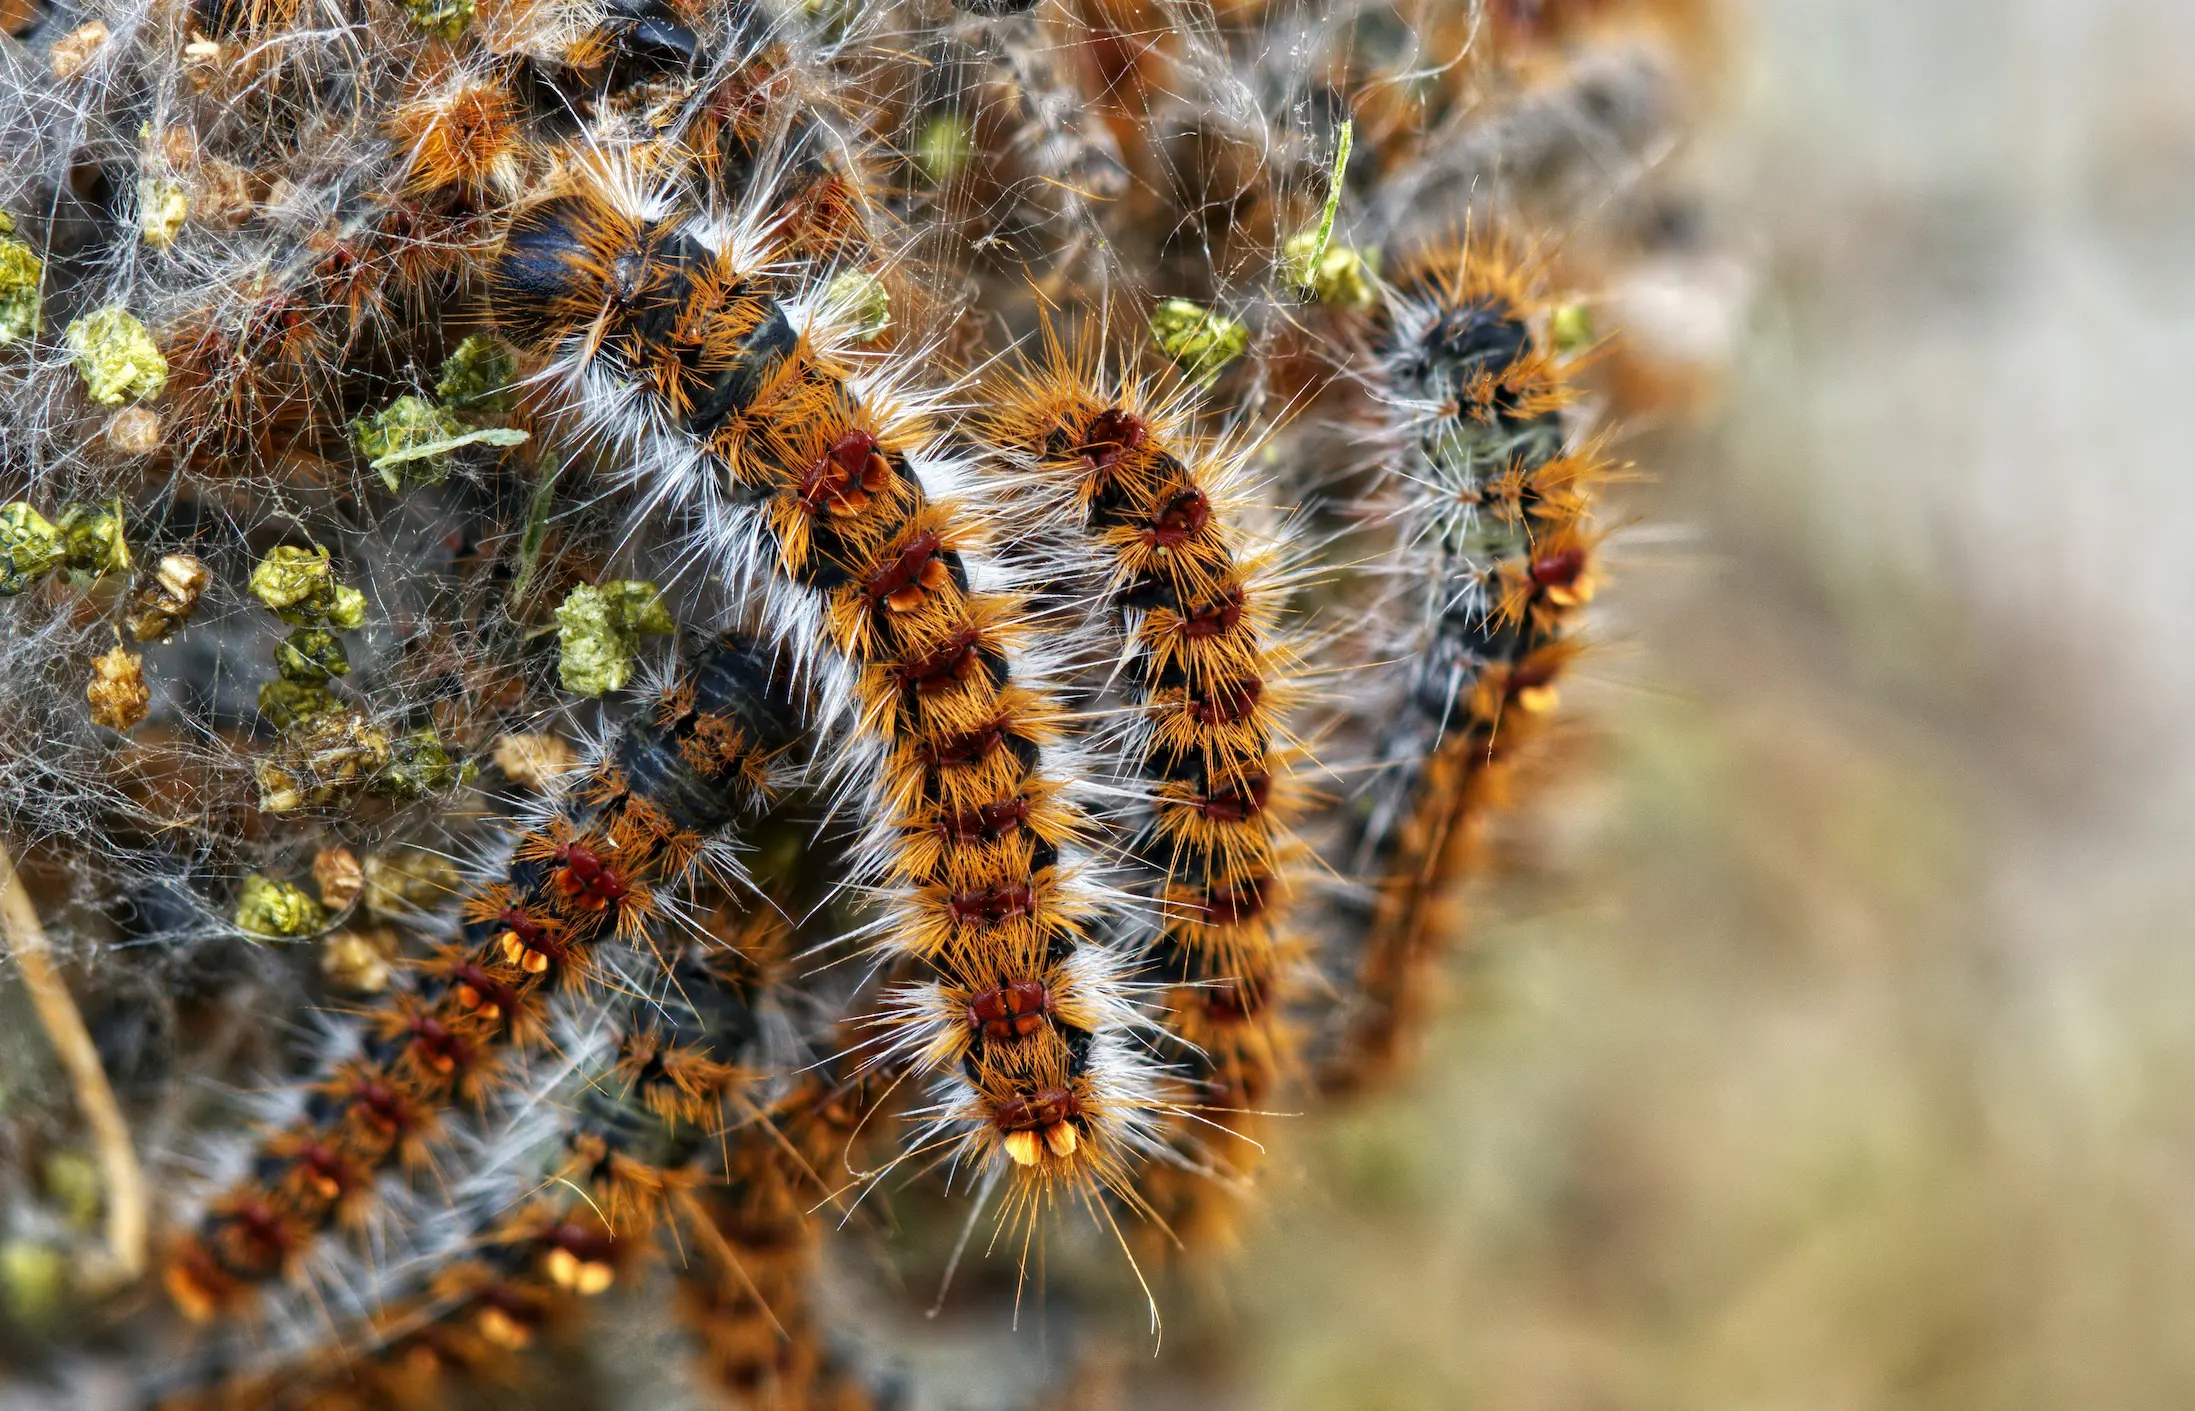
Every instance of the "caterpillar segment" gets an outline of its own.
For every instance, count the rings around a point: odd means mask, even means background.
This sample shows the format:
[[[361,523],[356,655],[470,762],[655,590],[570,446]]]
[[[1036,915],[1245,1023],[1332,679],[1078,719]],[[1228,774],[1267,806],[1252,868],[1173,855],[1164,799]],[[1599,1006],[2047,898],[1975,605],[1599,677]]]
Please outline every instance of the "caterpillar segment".
[[[1147,973],[1165,986],[1166,1019],[1197,1106],[1169,1132],[1174,1159],[1146,1168],[1140,1189],[1184,1243],[1220,1237],[1231,1221],[1219,1212],[1238,1196],[1261,1151],[1255,1133],[1293,1061],[1288,1015],[1298,948],[1286,930],[1298,750],[1288,740],[1286,720],[1302,694],[1293,677],[1299,663],[1278,628],[1284,592],[1277,545],[1257,542],[1246,529],[1239,466],[1190,434],[1186,396],[1108,373],[1089,347],[1071,356],[1054,341],[1048,362],[995,394],[984,434],[1015,468],[1040,519],[1090,565],[1102,611],[1117,626],[1113,679],[1127,709],[1120,748],[1148,810],[1129,845],[1153,919],[1141,949]]]
[[[582,1207],[569,1217],[533,1207],[508,1220],[438,1272],[425,1292],[396,1304],[364,1326],[344,1329],[344,1337],[291,1361],[237,1370],[198,1390],[157,1395],[148,1402],[159,1411],[419,1411],[470,1403],[460,1392],[515,1398],[532,1391],[526,1353],[582,1324],[588,1296],[608,1288],[632,1262],[633,1251]]]
[[[1394,569],[1409,624],[1402,647],[1407,683],[1380,740],[1378,765],[1354,842],[1356,871],[1375,879],[1368,919],[1338,1020],[1339,1039],[1321,1066],[1321,1085],[1342,1092],[1375,1083],[1402,1058],[1435,984],[1443,947],[1459,928],[1454,893],[1489,816],[1506,802],[1506,767],[1537,734],[1557,705],[1560,678],[1582,647],[1576,631],[1594,590],[1598,541],[1590,516],[1608,469],[1592,446],[1573,445],[1564,414],[1574,397],[1564,361],[1549,346],[1549,304],[1533,269],[1494,241],[1478,240],[1436,250],[1406,272],[1393,293],[1380,355],[1402,463]]]
[[[921,977],[890,989],[880,1020],[879,1058],[934,1076],[937,1091],[915,1149],[944,1144],[993,1179],[1010,1174],[1009,1210],[1034,1210],[1062,1190],[1122,1189],[1161,1098],[1113,957],[1092,936],[1103,901],[1073,854],[1086,829],[1059,763],[1059,706],[1027,668],[1032,629],[1022,599],[980,580],[981,515],[965,500],[931,493],[962,469],[939,450],[928,403],[908,392],[916,361],[903,353],[856,354],[828,296],[785,297],[772,275],[768,233],[699,220],[614,152],[574,168],[569,184],[515,216],[492,274],[492,304],[503,332],[545,364],[544,379],[566,388],[571,418],[637,488],[648,514],[688,516],[726,577],[770,596],[769,618],[791,651],[821,681],[825,715],[850,728],[838,769],[867,800],[868,833],[857,860],[887,900],[874,932],[881,956]]]
[[[478,886],[463,903],[463,933],[420,970],[420,983],[369,1014],[358,1051],[315,1087],[298,1122],[261,1143],[247,1178],[211,1202],[196,1232],[179,1240],[166,1265],[166,1286],[179,1308],[196,1320],[239,1309],[267,1282],[297,1271],[316,1240],[332,1227],[354,1222],[372,1205],[382,1171],[421,1164],[447,1112],[477,1102],[506,1079],[511,1055],[539,1041],[551,996],[598,986],[595,952],[614,938],[637,939],[648,920],[734,822],[768,795],[773,763],[797,736],[785,681],[765,647],[729,637],[698,653],[684,682],[627,722],[612,746],[535,828],[522,832],[501,875]]]

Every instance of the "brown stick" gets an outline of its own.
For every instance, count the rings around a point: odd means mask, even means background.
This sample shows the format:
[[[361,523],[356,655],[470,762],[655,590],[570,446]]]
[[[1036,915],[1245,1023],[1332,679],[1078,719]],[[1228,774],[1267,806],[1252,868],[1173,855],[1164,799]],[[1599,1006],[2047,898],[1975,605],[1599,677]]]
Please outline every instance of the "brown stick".
[[[147,1211],[143,1178],[126,1123],[79,1012],[53,964],[51,948],[35,910],[4,844],[0,844],[0,925],[46,1033],[73,1086],[78,1103],[91,1131],[105,1179],[108,1242],[120,1272],[131,1279],[142,1273],[146,1263]]]

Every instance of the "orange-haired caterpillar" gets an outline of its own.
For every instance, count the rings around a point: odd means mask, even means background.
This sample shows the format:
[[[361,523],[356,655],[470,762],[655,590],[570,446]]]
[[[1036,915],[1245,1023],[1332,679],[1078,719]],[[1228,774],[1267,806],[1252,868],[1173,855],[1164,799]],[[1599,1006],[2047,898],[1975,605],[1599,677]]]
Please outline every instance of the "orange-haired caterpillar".
[[[966,90],[944,99],[951,106],[933,113],[923,131],[963,131],[989,153],[980,166],[984,180],[963,198],[983,212],[979,251],[1014,252],[1054,284],[1077,266],[1097,232],[1095,211],[1125,195],[1129,181],[1118,144],[1082,80],[1084,64],[1071,33],[1048,31],[1029,5],[1023,11],[986,24],[961,23],[946,31],[946,63],[967,66]],[[928,181],[945,174],[939,170],[923,170]]]
[[[995,393],[983,432],[1054,505],[1055,530],[1095,562],[1104,611],[1120,626],[1116,671],[1134,708],[1123,751],[1149,800],[1149,815],[1130,844],[1158,913],[1144,950],[1149,967],[1167,986],[1167,1024],[1189,1054],[1184,1062],[1210,1129],[1230,1134],[1220,1164],[1238,1175],[1255,1161],[1256,1143],[1247,1136],[1277,1087],[1290,1045],[1285,1037],[1286,951],[1280,928],[1288,891],[1284,866],[1291,809],[1289,768],[1279,739],[1291,698],[1292,655],[1275,634],[1280,595],[1268,554],[1255,551],[1236,517],[1231,465],[1185,432],[1185,410],[1131,379],[1111,377],[1090,355],[1069,356],[1054,343],[1049,363]],[[1153,1165],[1144,1184],[1171,1192],[1163,1204],[1187,1214],[1174,1188],[1209,1184]],[[1174,1134],[1189,1165],[1209,1168],[1194,1130]],[[1191,1234],[1212,1232],[1213,1221],[1185,1219]]]
[[[701,652],[686,681],[627,725],[613,748],[539,828],[522,836],[502,877],[475,890],[464,903],[465,935],[426,964],[424,985],[373,1014],[360,1052],[317,1087],[300,1122],[262,1145],[250,1177],[211,1203],[196,1233],[179,1241],[167,1267],[166,1286],[184,1312],[201,1319],[242,1303],[257,1285],[290,1271],[326,1227],[363,1212],[384,1167],[421,1160],[442,1111],[491,1087],[504,1049],[537,1040],[544,1022],[541,991],[588,984],[591,952],[611,935],[632,934],[657,907],[656,889],[678,883],[712,838],[765,794],[771,762],[795,734],[782,678],[764,648],[730,637]]]
[[[278,1365],[223,1368],[217,1363],[193,1370],[192,1379],[208,1383],[197,1391],[149,1391],[147,1403],[158,1411],[316,1411],[335,1406],[350,1411],[421,1411],[455,1403],[450,1393],[462,1384],[515,1391],[524,1371],[517,1357],[551,1329],[572,1323],[587,1294],[608,1286],[632,1252],[579,1202],[572,1211],[530,1205],[505,1221],[479,1246],[435,1274],[428,1291],[385,1307],[363,1325],[342,1328],[338,1339]]]
[[[1009,1211],[1029,1212],[1062,1188],[1087,1199],[1099,1187],[1123,1189],[1159,1098],[1114,957],[1088,933],[1101,901],[1070,852],[1084,830],[1058,762],[1059,706],[1015,666],[1031,635],[1020,598],[984,584],[970,567],[979,525],[969,506],[925,487],[961,471],[935,445],[925,408],[906,391],[913,359],[853,353],[829,297],[781,300],[766,257],[767,232],[730,230],[684,213],[672,191],[649,186],[624,154],[608,151],[574,163],[563,186],[516,216],[490,277],[494,314],[506,335],[541,359],[571,394],[571,413],[653,512],[684,515],[735,582],[769,595],[767,619],[824,684],[828,717],[851,716],[855,744],[838,763],[869,795],[869,832],[859,860],[892,901],[876,928],[880,950],[928,973],[887,996],[885,1054],[938,1076],[938,1093],[916,1147],[950,1145],[990,1183],[1011,1172]]]
[[[832,1193],[822,1173],[837,1171],[862,1132],[867,1106],[858,1081],[842,1079],[827,1066],[812,1073],[772,1108],[766,1122],[738,1134],[728,1153],[724,1181],[698,1192],[696,1211],[709,1221],[711,1238],[696,1240],[701,1256],[679,1268],[679,1310],[696,1336],[702,1376],[736,1406],[859,1408],[870,1404],[868,1382],[838,1356],[812,1303],[821,1230],[818,1208]]]
[[[234,474],[238,459],[271,466],[293,449],[325,455],[327,434],[344,426],[389,366],[433,362],[453,339],[432,314],[463,287],[514,198],[544,177],[579,118],[628,126],[667,168],[691,167],[712,181],[739,178],[778,134],[798,72],[783,53],[744,33],[748,23],[726,12],[713,27],[658,0],[586,6],[545,0],[503,7],[448,41],[415,51],[389,43],[365,104],[381,130],[359,136],[359,173],[323,194],[334,210],[272,258],[241,267],[217,253],[239,237],[187,232],[152,272],[169,280],[195,277],[197,284],[157,300],[162,342],[172,370],[167,442],[211,474]],[[796,161],[778,193],[784,226],[813,253],[828,255],[855,243],[863,230],[864,183],[822,156],[822,144],[802,128],[783,142]],[[147,155],[148,181],[220,164],[194,130],[185,111]],[[201,9],[250,44],[296,19],[296,5],[224,1]],[[275,144],[246,175],[255,188],[295,186],[282,171],[297,155]],[[209,114],[197,126],[234,136]]]
[[[1476,240],[1435,251],[1416,264],[1390,293],[1379,366],[1399,453],[1399,538],[1395,563],[1414,622],[1407,632],[1409,684],[1380,737],[1380,765],[1356,842],[1356,869],[1379,878],[1371,916],[1342,1012],[1339,1044],[1320,1077],[1330,1090],[1360,1086],[1391,1066],[1423,1003],[1450,922],[1448,900],[1486,811],[1498,798],[1498,771],[1555,705],[1555,682],[1578,648],[1571,635],[1593,588],[1594,534],[1587,519],[1603,469],[1589,451],[1569,451],[1562,412],[1573,396],[1549,339],[1545,301],[1529,268],[1492,241]]]
[[[307,1405],[326,1387],[346,1383],[349,1394],[398,1406],[425,1406],[448,1378],[509,1378],[511,1355],[529,1347],[547,1328],[572,1322],[583,1301],[602,1292],[644,1257],[659,1227],[699,1228],[709,1219],[694,1201],[697,1189],[724,1176],[709,1169],[731,1131],[752,1124],[765,1109],[760,1090],[775,1067],[798,1060],[774,1034],[776,968],[783,959],[786,926],[765,909],[727,935],[710,926],[706,944],[689,948],[610,1022],[610,1032],[570,1032],[557,1041],[576,1064],[557,1114],[563,1133],[561,1155],[519,1178],[526,1195],[513,1213],[508,1183],[456,1203],[434,1248],[377,1274],[370,1325],[274,1367],[232,1370],[208,1391],[164,1398],[163,1408]]]

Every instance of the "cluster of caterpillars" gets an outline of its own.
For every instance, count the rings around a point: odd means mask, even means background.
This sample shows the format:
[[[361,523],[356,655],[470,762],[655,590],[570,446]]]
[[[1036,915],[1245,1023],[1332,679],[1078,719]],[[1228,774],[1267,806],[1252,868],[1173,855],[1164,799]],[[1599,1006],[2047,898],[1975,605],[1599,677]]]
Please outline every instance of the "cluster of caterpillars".
[[[482,1099],[510,1055],[544,1039],[550,995],[602,985],[594,952],[608,940],[639,937],[656,909],[654,889],[684,885],[707,841],[761,800],[771,762],[795,737],[781,688],[772,694],[770,662],[749,644],[726,641],[701,654],[689,678],[625,727],[611,753],[582,776],[540,825],[519,833],[502,876],[477,887],[463,902],[463,934],[420,965],[421,988],[397,992],[365,1019],[362,1048],[314,1088],[301,1121],[268,1138],[251,1163],[250,1179],[212,1202],[196,1233],[180,1241],[167,1266],[168,1291],[185,1312],[201,1320],[232,1308],[255,1286],[293,1272],[316,1238],[333,1226],[363,1218],[384,1167],[423,1162],[435,1127],[451,1108]]]
[[[1379,1083],[1403,1061],[1461,921],[1456,892],[1509,771],[1549,717],[1594,587],[1603,463],[1577,379],[1592,342],[1524,218],[1478,206],[1451,139],[1563,95],[1572,50],[1634,33],[1661,5],[1423,5],[1402,19],[1184,0],[852,6],[670,0],[192,0],[51,25],[37,40],[58,102],[107,144],[56,121],[14,195],[0,290],[0,362],[18,423],[77,451],[30,467],[41,500],[111,503],[132,562],[193,551],[214,585],[145,665],[158,702],[144,727],[81,726],[80,770],[135,770],[108,792],[132,868],[168,850],[202,914],[226,912],[248,872],[280,939],[382,969],[324,1013],[249,1125],[209,1133],[190,1158],[207,1178],[166,1207],[159,1276],[177,1313],[146,1396],[174,1408],[420,1405],[458,1383],[511,1387],[612,1288],[680,1311],[691,1381],[740,1406],[861,1406],[884,1397],[817,1280],[824,1233],[909,1182],[943,1183],[1030,1260],[1060,1218],[1092,1224],[1144,1277],[1232,1242],[1281,1112]],[[345,720],[402,724],[469,758],[425,801],[328,794],[277,818],[225,796],[271,733],[219,687],[256,625],[235,609],[255,561],[330,562],[365,601]],[[267,883],[343,846],[468,850],[445,895],[405,913]],[[5,609],[62,673],[122,595],[58,573]],[[601,742],[563,774],[537,767],[601,710]]]

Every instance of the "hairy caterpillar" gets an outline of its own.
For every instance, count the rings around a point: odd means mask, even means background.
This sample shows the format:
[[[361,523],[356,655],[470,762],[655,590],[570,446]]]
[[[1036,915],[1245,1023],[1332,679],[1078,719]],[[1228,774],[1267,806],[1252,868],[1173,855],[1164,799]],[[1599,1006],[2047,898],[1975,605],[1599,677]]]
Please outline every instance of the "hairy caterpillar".
[[[980,523],[966,502],[933,496],[923,482],[959,470],[936,451],[923,406],[905,391],[909,359],[855,355],[825,298],[786,303],[768,279],[761,232],[722,230],[686,214],[621,153],[576,160],[563,187],[515,216],[492,275],[493,310],[505,333],[547,361],[586,430],[610,442],[649,502],[692,515],[735,580],[773,593],[771,619],[806,664],[831,673],[830,712],[851,714],[858,744],[845,767],[866,777],[872,824],[862,859],[893,899],[876,928],[880,949],[929,976],[892,992],[884,1052],[938,1075],[938,1096],[917,1147],[948,1141],[990,1181],[1011,1170],[1010,1209],[1031,1210],[1058,1190],[1122,1189],[1159,1097],[1131,1036],[1137,1021],[1118,980],[1119,962],[1088,934],[1100,900],[1069,851],[1084,831],[1057,765],[1058,706],[1014,668],[1031,630],[1017,598],[979,583],[968,564]]]
[[[679,1269],[679,1307],[696,1338],[698,1360],[705,1377],[738,1405],[843,1407],[850,1411],[870,1403],[871,1383],[829,1340],[825,1322],[815,1310],[813,1287],[820,1232],[817,1208],[834,1194],[825,1173],[836,1172],[860,1137],[868,1101],[856,1079],[841,1078],[826,1065],[779,1099],[761,1124],[738,1134],[726,1158],[725,1179],[700,1192],[697,1204],[715,1237],[701,1243],[701,1255]]]
[[[1442,941],[1455,929],[1447,905],[1455,877],[1497,789],[1498,771],[1554,706],[1556,681],[1579,648],[1573,630],[1593,590],[1596,537],[1587,518],[1604,469],[1589,450],[1569,450],[1563,412],[1574,397],[1548,331],[1549,310],[1534,270],[1496,242],[1482,238],[1433,250],[1404,273],[1390,299],[1379,364],[1400,455],[1397,572],[1407,612],[1408,684],[1379,741],[1380,767],[1355,842],[1355,867],[1380,878],[1340,1022],[1341,1038],[1320,1079],[1330,1089],[1369,1082],[1395,1062],[1406,1029],[1417,1018]]]
[[[1295,662],[1276,632],[1282,594],[1273,550],[1255,545],[1240,523],[1243,500],[1239,465],[1192,438],[1183,396],[1110,373],[1091,346],[1071,356],[1054,342],[1048,363],[995,394],[983,431],[1049,504],[1050,529],[1093,564],[1103,609],[1121,624],[1113,671],[1133,709],[1123,751],[1148,798],[1149,815],[1131,845],[1157,912],[1144,950],[1151,972],[1167,985],[1167,1026],[1181,1042],[1204,1122],[1226,1138],[1223,1164],[1239,1174],[1255,1160],[1248,1135],[1278,1084],[1291,1047],[1284,1030],[1289,946],[1282,934],[1292,785],[1283,724],[1298,693],[1289,677]],[[1176,1130],[1175,1144],[1193,1154],[1206,1146],[1193,1130]],[[1180,1177],[1154,1165],[1146,1180],[1172,1188]]]
[[[771,761],[792,739],[785,696],[767,654],[748,642],[728,638],[700,654],[688,678],[627,725],[611,751],[537,828],[522,835],[502,876],[477,888],[464,902],[465,933],[425,965],[425,984],[372,1015],[361,1052],[318,1085],[300,1122],[262,1146],[250,1178],[211,1204],[197,1233],[180,1241],[167,1266],[168,1291],[186,1312],[200,1319],[238,1304],[255,1285],[292,1270],[319,1231],[362,1212],[380,1169],[421,1160],[439,1113],[458,1101],[476,1098],[495,1082],[501,1050],[533,1043],[543,1031],[540,991],[589,983],[591,951],[613,935],[633,936],[657,907],[656,890],[677,884],[722,829],[767,791]]]
[[[604,7],[549,0],[474,8],[467,3],[410,7],[450,18],[456,28],[423,45],[415,35],[375,33],[346,88],[352,119],[336,133],[278,105],[252,122],[193,100],[160,98],[142,162],[147,191],[175,189],[186,207],[214,170],[247,194],[238,217],[213,227],[195,217],[140,262],[153,288],[145,295],[175,376],[164,429],[174,451],[213,476],[331,451],[327,441],[359,410],[404,389],[406,363],[431,362],[456,341],[431,315],[466,287],[510,202],[554,167],[558,146],[583,131],[649,144],[662,163],[721,179],[761,160],[799,71],[751,5],[693,14],[655,0],[626,0]],[[782,192],[789,223],[818,254],[845,248],[862,232],[865,181],[805,129],[782,143],[795,159]],[[248,50],[286,50],[303,18],[293,6],[225,5],[190,20],[193,34],[213,24]]]
[[[982,233],[970,253],[1027,265],[1043,286],[1055,291],[1078,272],[1100,231],[1098,211],[1127,194],[1128,176],[1117,141],[1095,105],[1078,24],[1053,24],[1024,8],[1022,13],[975,11],[1001,16],[986,24],[965,20],[945,30],[941,63],[952,66],[953,80],[923,85],[935,95],[918,108],[911,160],[921,181],[950,190],[940,198],[955,223],[970,219]]]
[[[775,997],[786,926],[765,909],[730,928],[706,921],[707,945],[690,947],[663,971],[648,994],[626,1001],[605,1044],[570,1034],[563,1046],[604,1051],[570,1080],[561,1153],[516,1212],[482,1211],[482,1238],[446,1240],[451,1260],[425,1277],[426,1290],[382,1312],[358,1335],[281,1367],[232,1375],[215,1390],[163,1402],[172,1411],[199,1405],[305,1405],[333,1385],[364,1401],[395,1406],[426,1404],[447,1380],[509,1380],[517,1373],[510,1360],[549,1331],[576,1321],[581,1304],[627,1277],[664,1225],[692,1226],[704,1218],[693,1192],[725,1175],[710,1168],[729,1131],[752,1123],[766,1107],[758,1091],[775,1069],[797,1057]]]

